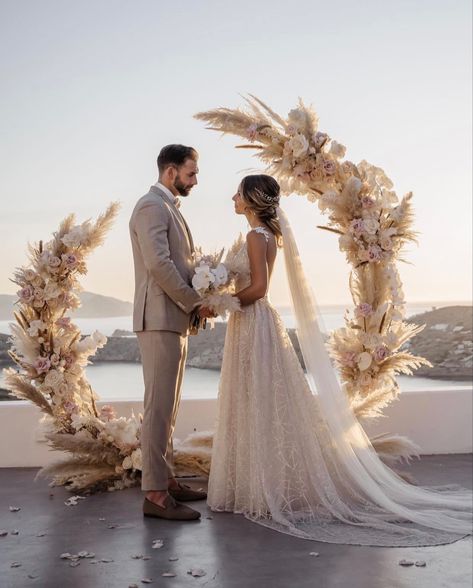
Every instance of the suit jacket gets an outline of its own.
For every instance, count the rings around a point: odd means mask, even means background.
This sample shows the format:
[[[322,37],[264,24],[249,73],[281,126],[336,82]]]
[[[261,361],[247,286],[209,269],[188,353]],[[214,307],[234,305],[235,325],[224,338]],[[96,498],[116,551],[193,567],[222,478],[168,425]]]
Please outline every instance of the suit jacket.
[[[165,330],[187,335],[190,321],[190,314],[201,298],[192,287],[194,245],[190,231],[184,219],[175,205],[162,190],[155,186],[151,186],[150,191],[139,199],[133,211],[129,224],[133,253],[135,277],[135,288],[133,318],[133,328],[134,332],[146,330]]]

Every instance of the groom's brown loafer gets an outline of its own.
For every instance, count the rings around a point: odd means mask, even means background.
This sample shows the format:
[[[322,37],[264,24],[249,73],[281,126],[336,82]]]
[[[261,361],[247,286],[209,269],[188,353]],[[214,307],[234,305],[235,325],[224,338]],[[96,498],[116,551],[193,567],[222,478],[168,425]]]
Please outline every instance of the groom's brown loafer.
[[[178,483],[179,488],[173,489],[168,490],[170,495],[176,500],[184,502],[189,501],[193,501],[202,500],[207,498],[207,492],[200,490],[195,490],[188,486],[180,483]]]
[[[174,498],[169,495],[164,499],[164,506],[162,507],[145,498],[143,505],[143,515],[145,516],[165,519],[170,520],[198,520],[202,515],[197,511],[175,501]]]

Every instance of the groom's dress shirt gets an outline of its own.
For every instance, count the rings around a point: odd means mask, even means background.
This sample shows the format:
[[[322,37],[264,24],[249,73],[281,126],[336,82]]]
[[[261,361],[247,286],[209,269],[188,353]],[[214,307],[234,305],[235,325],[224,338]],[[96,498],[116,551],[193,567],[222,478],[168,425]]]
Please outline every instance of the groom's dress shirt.
[[[179,198],[172,193],[168,188],[158,181],[155,185],[158,188],[168,197],[170,203],[174,205],[177,208],[181,207],[180,206],[180,202]]]

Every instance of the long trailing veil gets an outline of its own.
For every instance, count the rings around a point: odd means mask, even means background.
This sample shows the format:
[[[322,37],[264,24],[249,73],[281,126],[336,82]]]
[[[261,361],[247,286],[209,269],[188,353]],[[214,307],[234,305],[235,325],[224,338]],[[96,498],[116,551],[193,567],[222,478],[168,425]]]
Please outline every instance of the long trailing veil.
[[[431,543],[436,537],[439,543],[451,541],[452,537],[447,538],[447,534],[458,534],[458,538],[471,533],[472,517],[472,491],[457,487],[431,489],[408,484],[380,460],[363,428],[353,413],[348,400],[336,376],[319,326],[317,305],[305,275],[293,233],[286,214],[280,207],[278,213],[282,231],[285,264],[297,327],[297,332],[307,371],[310,387],[318,403],[320,413],[326,424],[335,452],[337,463],[337,477],[344,480],[344,485],[353,489],[355,495],[364,497],[360,504],[349,503],[349,510],[333,504],[331,508],[332,514],[341,522],[348,522],[356,526],[361,534],[368,531],[367,527],[374,528],[383,535],[417,535],[418,544],[422,544],[422,534],[429,538],[424,544]],[[327,540],[320,537],[320,529],[312,533],[309,526],[281,518],[280,523],[287,531],[308,538]],[[390,543],[403,545],[401,540]],[[387,544],[385,538],[380,544]]]

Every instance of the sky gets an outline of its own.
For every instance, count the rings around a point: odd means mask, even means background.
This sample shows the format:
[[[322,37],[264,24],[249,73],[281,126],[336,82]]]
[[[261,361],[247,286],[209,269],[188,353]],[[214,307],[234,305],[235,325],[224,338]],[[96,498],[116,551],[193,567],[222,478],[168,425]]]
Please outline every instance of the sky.
[[[249,230],[245,219],[234,214],[231,198],[246,170],[264,170],[248,151],[233,149],[241,141],[209,131],[192,115],[218,106],[241,107],[243,94],[254,93],[283,115],[296,105],[299,96],[318,110],[321,130],[348,147],[347,158],[355,162],[365,159],[383,168],[394,182],[398,196],[413,190],[419,246],[408,246],[400,269],[407,301],[471,301],[472,210],[471,187],[471,3],[466,0],[359,0],[227,1],[221,0],[139,1],[0,0],[0,199],[0,293],[11,294],[17,289],[9,280],[14,268],[25,263],[27,241],[47,240],[64,216],[73,211],[81,221],[99,215],[113,199],[122,202],[120,215],[104,246],[92,254],[83,288],[129,301],[133,298],[133,269],[127,222],[135,203],[156,180],[156,156],[163,145],[177,142],[192,145],[199,151],[199,183],[181,207],[197,242],[208,252],[230,245],[239,233]],[[298,241],[307,273],[320,304],[349,303],[348,266],[333,234],[315,228],[325,220],[315,205],[295,194],[282,201]],[[289,302],[281,260],[275,274],[270,296],[280,306]]]

